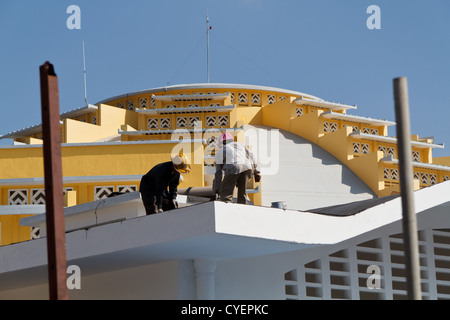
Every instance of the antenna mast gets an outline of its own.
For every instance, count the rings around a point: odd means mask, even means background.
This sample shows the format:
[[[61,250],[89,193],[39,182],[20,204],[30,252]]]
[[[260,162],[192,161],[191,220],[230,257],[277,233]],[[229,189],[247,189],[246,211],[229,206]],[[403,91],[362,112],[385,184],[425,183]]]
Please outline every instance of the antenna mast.
[[[86,77],[86,73],[85,56],[85,49],[84,40],[83,43],[83,60],[84,76],[84,81],[85,97],[85,103],[87,107],[88,105],[87,98],[87,94]]]
[[[208,84],[210,82],[209,77],[209,31],[211,27],[210,28],[209,24],[208,9],[207,11],[206,19],[207,33],[207,80]]]

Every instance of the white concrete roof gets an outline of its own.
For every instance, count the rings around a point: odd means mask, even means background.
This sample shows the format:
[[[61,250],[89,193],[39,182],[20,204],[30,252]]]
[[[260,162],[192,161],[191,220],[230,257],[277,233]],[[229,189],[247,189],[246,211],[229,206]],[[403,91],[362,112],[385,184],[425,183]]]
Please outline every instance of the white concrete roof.
[[[8,138],[11,139],[24,137],[42,132],[42,124],[39,124],[28,127],[19,130],[13,131],[2,136],[0,136],[0,139],[4,139]],[[63,113],[60,115],[60,119],[71,118],[78,117],[85,114],[91,113],[99,109],[98,107],[93,105],[89,105],[84,107],[73,109]],[[60,121],[61,126],[64,122]]]
[[[34,214],[32,215],[38,214],[45,213],[45,205],[1,205],[0,208],[0,215],[15,215],[30,214]]]
[[[31,126],[21,129],[13,131],[1,136],[0,139],[11,139],[27,137],[27,136],[40,133],[42,132],[42,124],[38,124]],[[60,125],[64,125],[62,121],[60,121]]]
[[[401,199],[397,197],[375,206],[371,206],[357,214],[346,216],[340,216],[245,205],[231,204],[215,201],[198,204],[156,215],[142,216],[80,229],[66,233],[67,263],[80,265],[85,275],[110,270],[175,259],[193,259],[202,258],[222,260],[247,257],[305,249],[317,246],[337,243],[402,219],[401,206]],[[0,247],[0,281],[3,289],[38,282],[45,282],[47,278],[46,238],[42,238]],[[425,215],[430,213],[437,214],[443,228],[450,226],[450,216],[448,212],[450,205],[450,181],[414,192],[416,212]],[[137,203],[128,201],[118,201],[115,206],[122,206],[123,213],[128,213],[134,209],[126,204]],[[438,207],[443,207],[441,211],[434,211]]]

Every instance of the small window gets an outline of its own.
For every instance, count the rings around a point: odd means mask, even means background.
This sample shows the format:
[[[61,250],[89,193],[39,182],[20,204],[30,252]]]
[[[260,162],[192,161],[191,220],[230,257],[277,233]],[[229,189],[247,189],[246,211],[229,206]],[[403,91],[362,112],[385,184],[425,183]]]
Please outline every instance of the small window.
[[[227,115],[221,115],[218,117],[219,125],[220,126],[228,126],[229,124],[229,116]]]
[[[260,104],[261,102],[260,94],[258,93],[253,93],[252,92],[251,97],[252,104]]]
[[[158,127],[158,119],[156,118],[149,118],[147,121],[147,126],[149,130],[152,129],[157,129]]]
[[[26,189],[12,189],[8,190],[8,204],[11,205],[24,205],[28,204],[28,190]]]
[[[200,125],[200,117],[198,116],[191,116],[193,117],[189,117],[189,127],[195,127],[199,125]]]
[[[161,118],[160,121],[160,128],[163,129],[170,129],[171,127],[171,119],[169,118]]]
[[[239,93],[239,103],[248,103],[248,100],[247,93]]]
[[[214,116],[206,116],[206,126],[216,126],[216,117]]]
[[[177,128],[186,128],[187,126],[187,117],[178,117],[177,120]]]
[[[235,101],[235,95],[232,91],[232,93],[230,93],[231,104],[232,102],[234,105]]]
[[[147,98],[140,98],[139,103],[139,108],[147,108]]]
[[[108,197],[108,195],[114,192],[114,186],[102,186],[100,187],[95,187],[94,201],[95,200],[99,200]]]

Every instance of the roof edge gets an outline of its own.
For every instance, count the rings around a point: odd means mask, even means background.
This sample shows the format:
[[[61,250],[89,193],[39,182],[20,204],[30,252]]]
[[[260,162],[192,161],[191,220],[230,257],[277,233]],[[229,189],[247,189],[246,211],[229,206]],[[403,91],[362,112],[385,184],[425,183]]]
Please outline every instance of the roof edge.
[[[306,93],[274,87],[258,85],[241,84],[225,83],[195,83],[193,84],[182,84],[167,86],[159,87],[132,92],[127,93],[109,98],[103,100],[98,102],[97,104],[106,104],[107,102],[126,97],[141,94],[151,93],[163,91],[170,91],[190,89],[213,89],[217,88],[224,89],[230,88],[231,89],[248,89],[268,91],[276,91],[282,93],[304,96],[310,97],[320,101],[324,100],[320,98]]]

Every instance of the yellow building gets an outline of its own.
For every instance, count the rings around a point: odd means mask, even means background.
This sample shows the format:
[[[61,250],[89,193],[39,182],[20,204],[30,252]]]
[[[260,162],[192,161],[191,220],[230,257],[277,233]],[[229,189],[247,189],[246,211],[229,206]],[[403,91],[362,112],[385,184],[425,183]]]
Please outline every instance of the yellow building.
[[[250,85],[200,84],[169,86],[125,94],[61,114],[63,180],[66,205],[70,206],[99,200],[114,192],[129,192],[138,190],[141,176],[157,163],[168,161],[171,154],[176,153],[182,149],[191,161],[192,172],[184,176],[180,188],[211,186],[214,172],[213,154],[217,143],[216,137],[223,131],[230,132],[236,140],[248,144],[246,132],[255,128],[274,128],[302,138],[332,155],[361,180],[376,197],[391,195],[399,192],[399,179],[396,138],[388,136],[388,129],[394,122],[363,117],[347,113],[356,109],[356,106],[330,102],[308,94],[276,88]],[[43,212],[45,200],[41,125],[37,125],[3,135],[3,139],[14,139],[14,145],[0,147],[0,201],[1,245],[30,239],[36,235],[36,231],[19,225],[20,218]],[[448,159],[432,159],[432,149],[444,147],[434,143],[433,138],[421,138],[414,135],[411,139],[414,177],[417,188],[422,188],[449,180],[450,168]],[[263,179],[259,184],[251,180],[248,186],[250,201],[256,205],[264,205],[265,180],[263,171]]]

